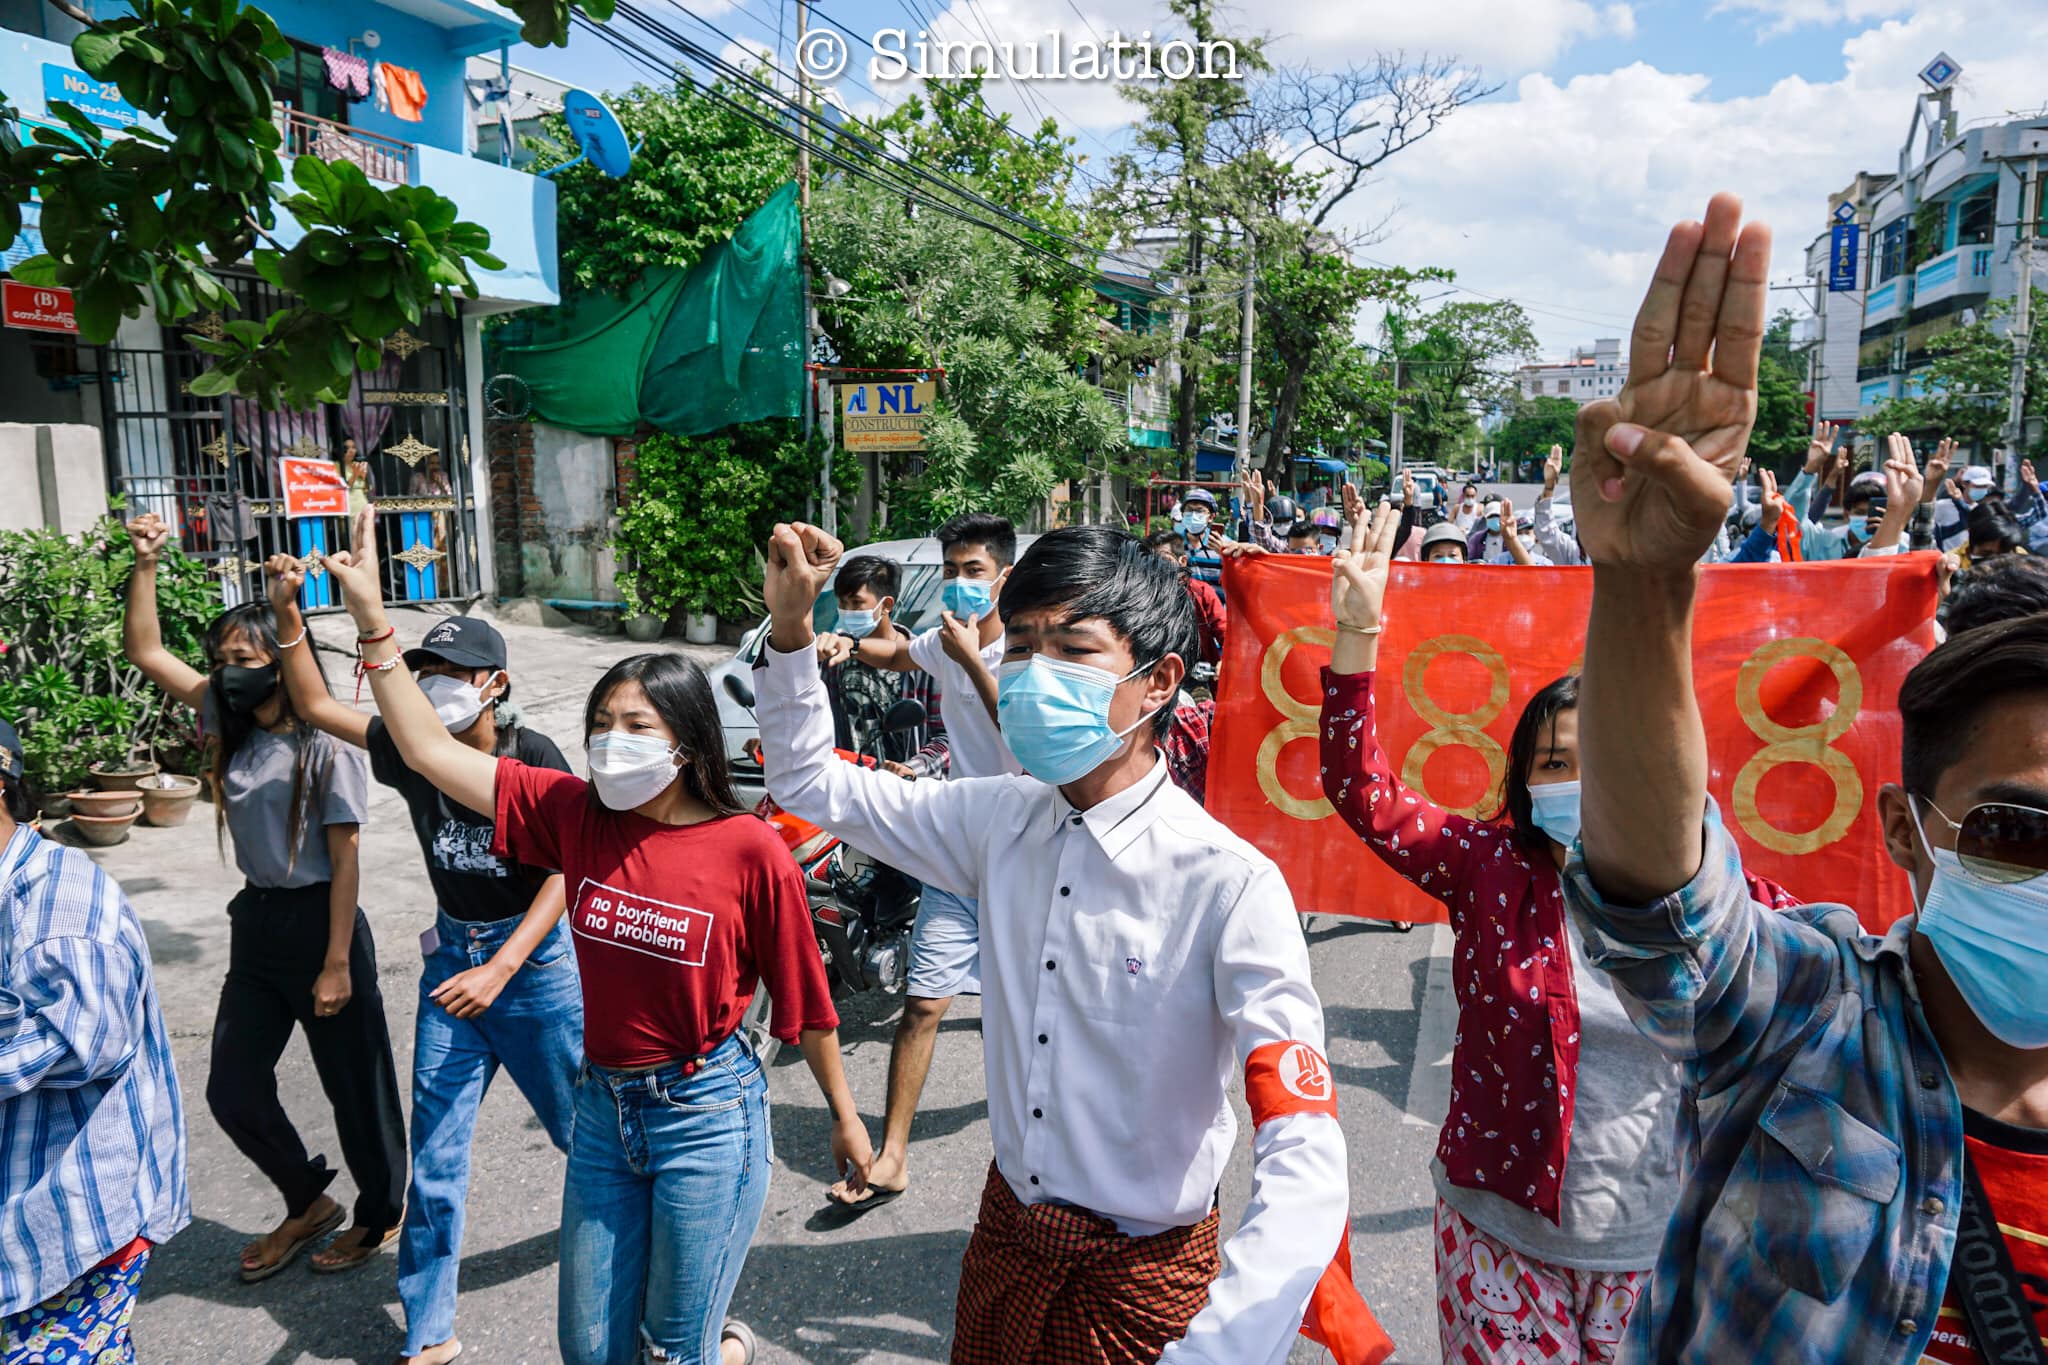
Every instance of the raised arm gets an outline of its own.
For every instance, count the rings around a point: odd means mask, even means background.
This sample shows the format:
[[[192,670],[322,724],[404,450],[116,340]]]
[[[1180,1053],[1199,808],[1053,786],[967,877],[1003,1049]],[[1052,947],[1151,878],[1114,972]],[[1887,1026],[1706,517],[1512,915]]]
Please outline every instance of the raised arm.
[[[370,681],[381,717],[407,765],[449,797],[482,814],[494,817],[497,759],[460,742],[448,731],[400,658],[401,649],[384,611],[370,521],[371,509],[366,505],[356,518],[351,532],[355,550],[323,555],[322,562],[341,589],[359,633],[360,664]]]
[[[1337,632],[1323,694],[1321,721],[1321,769],[1324,794],[1347,824],[1387,866],[1428,894],[1447,900],[1462,876],[1466,859],[1492,850],[1475,847],[1478,822],[1441,808],[1406,785],[1377,739],[1374,679],[1398,511],[1384,502],[1369,517],[1354,521],[1349,542],[1332,559],[1332,605]]]
[[[755,676],[763,767],[770,795],[780,807],[837,834],[916,879],[967,896],[979,895],[983,847],[996,832],[967,817],[964,793],[1005,779],[939,783],[913,782],[839,760],[834,753],[832,724],[812,636],[811,607],[843,551],[839,543],[816,527],[786,523],[777,527],[768,549],[765,590],[773,625]]]
[[[852,641],[846,653],[871,667],[888,671],[908,673],[915,670],[917,666],[911,654],[911,636],[906,632],[898,630],[886,640],[871,636]]]
[[[202,708],[209,678],[170,652],[163,644],[157,608],[156,583],[161,554],[172,533],[155,513],[146,513],[129,521],[126,528],[134,548],[135,561],[129,582],[123,622],[123,650],[130,663],[173,698],[196,710]]]
[[[266,564],[268,591],[279,639],[281,674],[295,712],[319,729],[359,748],[367,746],[371,715],[336,700],[329,691],[315,659],[314,646],[297,602],[305,576],[302,562],[290,555],[273,555]]]
[[[998,693],[997,680],[982,658],[978,632],[979,616],[970,616],[964,622],[948,611],[942,611],[940,642],[945,653],[968,677],[980,702],[992,722],[998,722]]]
[[[1898,433],[1893,433],[1889,439],[1889,456],[1884,467],[1887,497],[1886,508],[1879,530],[1860,553],[1874,557],[1899,553],[1903,548],[1908,525],[1919,507],[1923,478],[1909,440]]]

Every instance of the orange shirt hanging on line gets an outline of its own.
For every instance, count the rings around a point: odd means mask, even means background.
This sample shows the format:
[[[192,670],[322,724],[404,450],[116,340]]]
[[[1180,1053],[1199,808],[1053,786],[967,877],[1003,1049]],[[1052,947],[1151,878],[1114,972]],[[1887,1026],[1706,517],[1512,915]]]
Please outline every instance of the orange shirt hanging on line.
[[[423,110],[429,99],[422,80],[417,71],[390,63],[378,63],[390,111],[394,117],[411,122],[423,122]]]

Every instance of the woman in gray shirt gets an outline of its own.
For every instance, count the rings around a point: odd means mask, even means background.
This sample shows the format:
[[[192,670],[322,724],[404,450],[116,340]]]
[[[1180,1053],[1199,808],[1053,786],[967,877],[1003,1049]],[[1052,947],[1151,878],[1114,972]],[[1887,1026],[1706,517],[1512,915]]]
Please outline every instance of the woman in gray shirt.
[[[279,654],[305,638],[279,643],[270,609],[258,603],[231,608],[210,623],[204,640],[211,673],[202,674],[164,648],[156,607],[156,566],[171,530],[150,513],[127,524],[136,555],[124,622],[124,649],[129,661],[171,696],[201,713],[217,815],[247,884],[229,903],[230,959],[214,1029],[207,1090],[208,1105],[222,1128],[283,1194],[286,1219],[242,1250],[239,1272],[245,1283],[265,1279],[285,1268],[309,1244],[341,1224],[345,1211],[325,1190],[335,1177],[324,1156],[310,1155],[278,1099],[274,1069],[295,1025],[303,1030],[340,1136],[343,1158],[357,1187],[353,1226],[311,1259],[314,1271],[324,1273],[359,1267],[398,1234],[406,1179],[404,1126],[370,929],[357,904],[359,828],[368,798],[363,755],[314,729],[295,713],[278,677]]]

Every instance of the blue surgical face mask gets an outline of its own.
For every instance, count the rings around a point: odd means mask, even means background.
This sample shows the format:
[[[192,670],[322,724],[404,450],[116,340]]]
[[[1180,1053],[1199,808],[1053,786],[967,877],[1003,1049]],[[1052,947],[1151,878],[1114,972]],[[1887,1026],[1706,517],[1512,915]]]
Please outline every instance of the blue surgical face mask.
[[[1965,1001],[1990,1033],[2011,1047],[2030,1050],[2048,1047],[2048,876],[2011,884],[1992,883],[1969,874],[1954,851],[1929,846],[1922,828],[1919,834],[1934,863],[1934,871],[1915,926],[1928,940]]]
[[[1146,672],[1150,666],[1142,667],[1120,678],[1101,668],[1035,655],[1027,661],[1005,663],[999,671],[998,722],[1004,740],[1028,774],[1055,787],[1084,777],[1120,750],[1125,738],[1148,718],[1144,717],[1123,731],[1112,730],[1107,716],[1116,687]]]
[[[1489,515],[1486,519],[1487,530],[1491,533],[1499,533],[1502,528],[1502,518],[1497,515]]]
[[[1533,786],[1529,788],[1532,823],[1559,844],[1569,847],[1579,834],[1581,783],[1575,780]]]
[[[879,613],[872,609],[842,609],[838,613],[837,621],[839,633],[858,638],[863,638],[873,633],[879,623]]]
[[[1971,486],[1965,490],[1971,502],[1979,502],[1985,499],[1991,491],[1990,486]]]
[[[1194,511],[1183,515],[1180,528],[1184,534],[1200,535],[1208,529],[1210,522],[1210,514],[1206,511]]]
[[[956,578],[945,582],[942,588],[941,601],[944,609],[960,619],[986,616],[992,607],[991,585],[987,581]]]

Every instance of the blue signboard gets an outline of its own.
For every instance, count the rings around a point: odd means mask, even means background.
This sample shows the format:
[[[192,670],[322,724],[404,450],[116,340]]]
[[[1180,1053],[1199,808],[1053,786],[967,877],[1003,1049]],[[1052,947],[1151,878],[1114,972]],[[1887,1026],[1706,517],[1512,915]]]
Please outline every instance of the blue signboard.
[[[123,99],[116,83],[101,81],[76,68],[43,63],[45,101],[68,101],[88,119],[104,127],[126,129],[139,123],[142,117],[139,111]]]
[[[1852,292],[1858,287],[1858,262],[1860,227],[1853,223],[1838,223],[1830,230],[1830,253],[1828,287],[1829,292]]]

